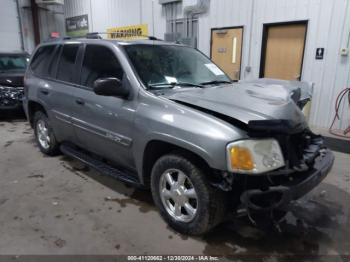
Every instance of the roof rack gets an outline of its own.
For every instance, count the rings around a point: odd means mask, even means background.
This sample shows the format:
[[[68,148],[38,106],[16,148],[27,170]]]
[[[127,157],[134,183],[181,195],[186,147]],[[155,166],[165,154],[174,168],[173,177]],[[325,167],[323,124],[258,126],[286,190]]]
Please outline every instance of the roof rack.
[[[91,39],[102,39],[101,34],[103,35],[107,34],[108,35],[117,35],[121,33],[113,32],[91,32],[86,34],[86,38]],[[149,40],[153,40],[164,41],[161,39],[159,39],[154,36],[144,35],[138,35],[135,37],[143,37],[148,39]],[[124,32],[120,34],[123,36],[128,36],[132,37],[136,36],[132,33],[131,33]],[[118,39],[122,37],[117,37],[114,39]],[[113,37],[112,38],[113,40]]]
[[[117,34],[119,33],[107,32],[90,32],[83,36],[65,36],[57,38],[50,38],[45,42],[52,42],[61,40],[80,39],[84,38],[89,39],[104,39],[100,36],[108,34],[109,35]],[[143,37],[149,39],[147,40],[162,41],[164,40],[157,38],[153,36],[143,35],[137,35],[137,37]],[[127,36],[129,35],[133,37],[135,35],[131,33],[122,33],[123,36]],[[123,39],[117,37],[114,39]]]

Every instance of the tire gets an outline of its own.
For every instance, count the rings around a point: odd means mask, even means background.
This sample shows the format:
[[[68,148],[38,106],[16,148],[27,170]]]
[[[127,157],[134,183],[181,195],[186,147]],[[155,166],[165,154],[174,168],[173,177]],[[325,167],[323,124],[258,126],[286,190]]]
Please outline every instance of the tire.
[[[209,231],[222,222],[224,216],[226,212],[226,198],[224,192],[213,187],[208,181],[203,171],[188,159],[176,154],[169,154],[158,159],[153,167],[151,175],[151,185],[152,195],[155,203],[159,209],[160,213],[163,218],[172,228],[181,233],[191,235],[201,235]],[[170,174],[176,181],[179,185],[179,177],[181,172],[186,176],[184,184],[185,189],[184,192],[194,192],[190,189],[193,189],[197,197],[192,199],[186,195],[185,199],[189,201],[181,207],[181,216],[176,217],[176,202],[168,194],[175,195],[174,199],[178,197],[176,191],[174,194],[170,186],[165,174]],[[189,202],[191,206],[190,210],[197,210],[191,219],[191,212],[186,212]],[[167,198],[161,196],[166,194]],[[165,192],[161,195],[161,190]],[[175,211],[172,211],[172,205]],[[180,201],[184,200],[180,197]]]
[[[49,120],[45,113],[44,113],[40,111],[36,111],[34,115],[34,124],[35,138],[38,146],[41,152],[45,154],[50,156],[54,156],[59,154],[59,145],[54,135],[54,133]],[[46,147],[41,140],[40,135],[40,129],[39,124],[44,124],[47,130],[47,136],[50,138]]]

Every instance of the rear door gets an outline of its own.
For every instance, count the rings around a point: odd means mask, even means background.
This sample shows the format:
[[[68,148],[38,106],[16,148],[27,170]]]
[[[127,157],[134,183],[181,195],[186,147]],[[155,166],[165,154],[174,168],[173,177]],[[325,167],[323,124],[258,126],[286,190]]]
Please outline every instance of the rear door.
[[[70,98],[73,101],[69,96],[69,89],[65,88],[62,83],[57,82],[56,77],[57,67],[59,58],[62,51],[62,45],[57,44],[55,45],[46,45],[39,47],[32,58],[29,71],[34,75],[26,79],[26,89],[28,93],[28,98],[40,103],[46,110],[54,130],[56,138],[60,141],[69,139],[74,137],[74,130],[71,123],[69,115],[70,108],[63,105],[63,101],[67,102]]]
[[[55,56],[51,65],[51,69],[53,72],[53,80],[46,89],[47,94],[42,93],[50,98],[49,103],[51,107],[51,111],[53,116],[51,120],[55,131],[55,134],[60,141],[67,141],[76,142],[76,137],[74,131],[72,120],[72,113],[74,109],[74,105],[75,101],[73,97],[73,92],[78,80],[77,58],[80,45],[75,43],[72,44],[68,43],[61,46]]]
[[[130,85],[114,51],[110,48],[102,45],[94,44],[88,44],[85,49],[85,53],[82,62],[80,82],[80,88],[76,88],[75,93],[74,113],[73,120],[78,140],[80,146],[126,168],[134,169],[134,164],[131,149],[132,140],[131,135],[131,130],[136,104],[133,100],[129,100],[116,97],[98,96],[93,91],[93,84],[96,79],[106,77],[114,77],[122,80],[124,85]]]

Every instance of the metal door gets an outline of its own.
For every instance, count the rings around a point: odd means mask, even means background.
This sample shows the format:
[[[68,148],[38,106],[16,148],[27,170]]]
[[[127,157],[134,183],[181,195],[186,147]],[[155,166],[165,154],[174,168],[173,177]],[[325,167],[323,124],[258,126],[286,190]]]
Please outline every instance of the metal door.
[[[233,80],[240,80],[241,60],[242,46],[243,30],[242,26],[239,28],[212,29],[211,54],[211,59]]]
[[[262,68],[261,77],[288,80],[300,80],[301,76],[304,50],[307,24],[305,23],[296,23],[298,24],[274,25],[265,26],[265,36],[263,40]]]

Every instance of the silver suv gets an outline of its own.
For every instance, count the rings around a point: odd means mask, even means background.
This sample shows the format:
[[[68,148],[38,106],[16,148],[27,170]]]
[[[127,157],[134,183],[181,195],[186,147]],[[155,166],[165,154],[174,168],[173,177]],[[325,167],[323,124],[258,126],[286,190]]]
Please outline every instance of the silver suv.
[[[273,214],[275,210],[284,210],[291,201],[304,195],[321,182],[330,170],[334,160],[333,154],[323,146],[323,138],[311,132],[300,109],[297,92],[289,92],[282,85],[261,83],[233,83],[223,71],[198,50],[186,46],[154,40],[144,40],[129,42],[86,38],[82,39],[66,39],[40,45],[34,53],[25,77],[25,91],[24,106],[28,119],[35,131],[36,139],[40,149],[45,154],[54,155],[60,152],[80,160],[101,172],[129,183],[151,189],[154,201],[164,219],[175,229],[183,233],[196,235],[205,233],[227,218],[229,213],[245,210],[249,214],[261,213]]]

